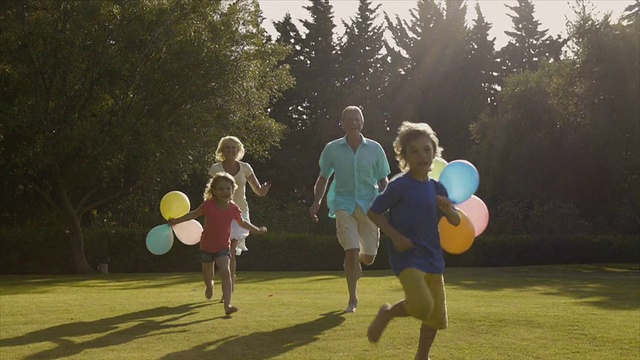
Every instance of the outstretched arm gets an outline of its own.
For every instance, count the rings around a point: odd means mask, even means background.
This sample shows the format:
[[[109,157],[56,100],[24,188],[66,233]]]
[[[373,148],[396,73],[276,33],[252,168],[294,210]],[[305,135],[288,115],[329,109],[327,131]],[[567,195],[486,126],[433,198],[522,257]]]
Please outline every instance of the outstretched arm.
[[[194,219],[199,217],[203,215],[202,206],[201,204],[198,208],[178,218],[172,218],[167,220],[168,224],[173,226],[182,222]]]
[[[254,193],[261,197],[263,197],[267,195],[269,191],[271,186],[271,182],[265,182],[264,184],[260,184],[257,178],[253,172],[248,178],[248,181]]]
[[[267,228],[263,226],[259,227],[257,227],[251,223],[243,219],[238,223],[241,227],[251,231],[252,232],[258,234],[262,234],[267,232]]]
[[[325,176],[319,175],[314,186],[314,199],[309,211],[313,221],[318,222],[319,220],[317,216],[317,213],[320,207],[321,202],[325,192],[328,180]]]

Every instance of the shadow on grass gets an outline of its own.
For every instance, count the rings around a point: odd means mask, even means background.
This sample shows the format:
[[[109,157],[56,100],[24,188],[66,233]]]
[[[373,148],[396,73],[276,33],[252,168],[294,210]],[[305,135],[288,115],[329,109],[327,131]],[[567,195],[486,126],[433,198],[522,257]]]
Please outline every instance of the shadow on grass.
[[[271,331],[256,332],[243,336],[230,336],[213,341],[203,343],[190,349],[168,354],[162,357],[161,360],[208,359],[268,359],[282,355],[296,348],[307,345],[319,340],[319,335],[328,330],[337,327],[346,320],[339,311],[322,314],[318,319]]]
[[[560,296],[580,300],[585,304],[607,309],[628,310],[635,310],[640,309],[640,266],[633,264],[617,264],[611,265],[603,264],[587,265],[530,266],[502,268],[453,268],[447,269],[446,278],[447,286],[486,292],[506,290],[528,290],[537,289],[542,295]]]
[[[176,274],[172,273],[142,274],[119,274],[97,275],[80,276],[76,275],[66,276],[30,276],[18,275],[2,276],[0,284],[0,292],[5,295],[31,293],[44,293],[52,291],[52,287],[77,287],[81,288],[98,287],[107,289],[132,290],[155,288],[192,283],[201,281],[201,273],[190,273]]]
[[[82,321],[59,325],[31,332],[14,338],[0,339],[0,347],[19,346],[43,342],[57,343],[57,347],[32,354],[23,359],[27,360],[36,359],[58,359],[76,355],[88,349],[103,348],[127,343],[135,339],[170,333],[185,332],[181,329],[194,324],[212,320],[210,319],[179,323],[175,322],[192,315],[197,314],[196,309],[208,305],[201,303],[169,307],[160,307],[87,322]],[[84,342],[69,340],[69,338],[86,336],[94,334],[104,334],[104,335]],[[167,316],[171,317],[164,319],[153,319]],[[130,324],[134,326],[122,328]]]

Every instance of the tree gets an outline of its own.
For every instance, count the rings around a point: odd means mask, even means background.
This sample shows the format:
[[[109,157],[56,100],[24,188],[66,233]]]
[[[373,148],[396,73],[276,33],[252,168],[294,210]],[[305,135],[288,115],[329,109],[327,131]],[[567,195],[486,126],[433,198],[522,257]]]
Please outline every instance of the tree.
[[[639,22],[640,20],[640,0],[635,0],[634,3],[625,8],[624,13],[621,19],[625,25],[631,25],[636,27],[636,31],[639,31],[638,26],[640,26]]]
[[[475,9],[476,13],[476,18],[469,34],[469,38],[471,46],[470,62],[472,79],[470,83],[478,87],[475,94],[472,98],[479,102],[481,102],[475,105],[479,108],[490,106],[495,109],[496,103],[496,99],[500,82],[498,76],[500,72],[499,64],[496,59],[495,48],[495,38],[489,40],[489,32],[492,27],[492,25],[486,21],[480,7],[480,3],[476,3]]]
[[[524,71],[507,78],[498,98],[498,112],[485,114],[473,127],[474,136],[477,141],[478,167],[484,175],[482,186],[485,199],[490,203],[499,205],[511,202],[562,204],[575,207],[583,217],[601,226],[600,231],[637,232],[640,195],[637,182],[640,177],[640,102],[638,98],[640,79],[640,51],[637,31],[630,27],[610,22],[610,14],[599,20],[587,8],[587,2],[578,2],[576,8],[577,18],[569,27],[573,57],[549,64],[542,64],[537,71]]]
[[[175,181],[197,168],[202,169],[212,160],[212,145],[219,136],[231,132],[242,138],[255,154],[264,154],[279,139],[283,128],[267,116],[265,109],[292,82],[286,70],[276,65],[287,53],[280,45],[265,43],[265,32],[260,26],[260,12],[256,1],[239,0],[232,3],[191,1],[62,1],[13,1],[5,5],[1,18],[0,82],[3,94],[0,102],[1,126],[4,136],[0,139],[3,173],[20,181],[28,191],[38,193],[55,212],[69,230],[74,263],[79,274],[92,271],[84,256],[83,219],[86,213],[136,189],[152,190]]]
[[[339,97],[342,103],[339,108],[351,105],[361,106],[365,117],[365,133],[379,142],[390,151],[394,134],[390,132],[387,122],[388,112],[385,99],[383,95],[388,75],[388,55],[384,53],[385,43],[384,37],[385,29],[384,24],[376,25],[380,4],[372,8],[371,0],[360,0],[356,16],[351,18],[349,23],[343,21],[345,31],[338,50],[339,64],[338,71]]]
[[[283,63],[289,66],[296,82],[296,88],[285,94],[284,98],[274,104],[274,117],[283,124],[287,125],[287,130],[279,149],[274,150],[272,158],[260,169],[270,175],[274,182],[274,192],[284,194],[288,200],[292,198],[302,202],[309,193],[308,189],[319,172],[316,166],[318,157],[331,129],[331,123],[336,125],[334,104],[336,84],[336,61],[333,34],[334,27],[332,7],[328,0],[310,0],[311,5],[305,6],[312,18],[301,22],[306,30],[302,35],[291,21],[290,16],[275,24],[279,34],[277,42],[287,44],[292,52]]]
[[[473,73],[480,70],[471,66],[471,45],[469,39],[469,29],[465,26],[466,6],[463,1],[451,0],[444,2],[444,8],[432,0],[422,0],[418,2],[417,9],[411,10],[411,21],[401,20],[398,16],[393,23],[387,16],[386,20],[395,46],[387,48],[391,61],[391,73],[386,95],[391,103],[390,127],[396,130],[402,121],[428,122],[436,131],[445,149],[447,158],[466,158],[472,144],[468,126],[476,120],[484,108],[478,109],[471,103],[475,99],[471,96],[475,86],[469,83]]]
[[[588,160],[591,167],[599,169],[609,182],[607,192],[598,191],[592,195],[592,202],[602,208],[627,214],[634,214],[636,231],[639,220],[636,215],[640,212],[640,189],[637,185],[640,178],[640,101],[640,38],[637,19],[638,3],[627,8],[627,12],[618,24],[612,24],[609,13],[599,20],[588,8],[586,2],[579,1],[574,9],[576,13],[576,20],[569,25],[569,33],[572,40],[578,73],[582,81],[579,87],[582,91],[580,105],[581,114],[585,121],[586,139],[594,156]],[[635,12],[635,21],[631,20]],[[594,207],[593,212],[599,211]]]
[[[539,30],[540,22],[536,19],[534,14],[535,10],[534,3],[530,0],[518,0],[518,5],[504,5],[516,14],[508,14],[513,23],[513,31],[504,31],[511,39],[507,45],[500,50],[498,55],[502,66],[503,77],[527,70],[536,71],[542,62],[551,61],[558,61],[562,53],[562,49],[567,41],[559,37],[555,39],[547,35],[548,30]]]

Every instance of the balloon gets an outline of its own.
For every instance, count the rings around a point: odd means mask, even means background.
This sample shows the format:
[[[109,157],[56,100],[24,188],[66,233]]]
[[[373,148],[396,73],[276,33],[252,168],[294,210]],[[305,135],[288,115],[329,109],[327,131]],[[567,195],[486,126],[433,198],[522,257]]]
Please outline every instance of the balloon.
[[[440,175],[439,182],[443,184],[447,190],[449,197],[454,204],[459,204],[469,199],[477,191],[479,184],[479,173],[473,164],[465,160],[456,160],[451,162],[445,167]]]
[[[196,220],[190,220],[174,225],[173,230],[177,238],[183,243],[187,245],[194,245],[200,242],[201,232],[202,234],[203,229],[202,225]]]
[[[162,216],[166,219],[177,218],[182,216],[186,214],[190,211],[190,203],[188,197],[184,193],[177,191],[171,191],[163,196],[160,203],[160,209]]]
[[[171,228],[168,224],[164,224],[155,227],[149,231],[146,237],[146,245],[148,249],[152,254],[157,255],[162,255],[166,253],[170,250],[173,245],[174,239],[173,234]]]
[[[448,163],[447,161],[439,157],[435,157],[437,158],[434,158],[430,172],[428,174],[429,178],[436,180],[440,179],[441,173]]]
[[[474,195],[473,194],[471,198],[456,206],[458,209],[463,211],[469,218],[474,226],[475,232],[476,237],[483,233],[487,226],[489,221],[489,211],[485,203],[481,199]]]
[[[462,211],[458,210],[461,216],[461,222],[457,227],[450,224],[446,217],[442,217],[438,225],[440,233],[441,247],[447,252],[451,254],[460,254],[468,250],[473,243],[475,238],[474,235],[475,231],[469,217]]]

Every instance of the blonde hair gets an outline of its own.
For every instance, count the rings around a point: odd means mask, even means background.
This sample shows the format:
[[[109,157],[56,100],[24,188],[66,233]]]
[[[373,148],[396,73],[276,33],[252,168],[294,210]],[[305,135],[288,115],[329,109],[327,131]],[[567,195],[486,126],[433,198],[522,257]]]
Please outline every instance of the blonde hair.
[[[414,123],[405,121],[401,125],[398,131],[398,134],[393,144],[394,150],[396,154],[396,158],[398,161],[400,170],[404,172],[408,170],[408,165],[405,160],[406,150],[409,143],[421,137],[428,137],[432,142],[434,150],[434,158],[440,156],[443,150],[439,145],[439,141],[435,132],[427,123]]]
[[[208,200],[214,197],[213,193],[213,189],[221,182],[225,182],[231,183],[234,191],[238,188],[234,178],[229,174],[225,172],[218,172],[210,179],[206,186],[203,196],[204,200]]]
[[[238,152],[235,160],[241,160],[245,153],[244,146],[238,138],[234,136],[226,136],[221,138],[219,142],[215,153],[217,161],[221,161],[225,160],[223,152],[224,147],[230,142],[234,143],[238,147]]]
[[[357,112],[359,115],[361,120],[364,122],[364,117],[362,111],[359,107],[355,106],[347,106],[343,111],[341,117],[341,121],[343,121],[346,115],[346,113],[351,112]]]

